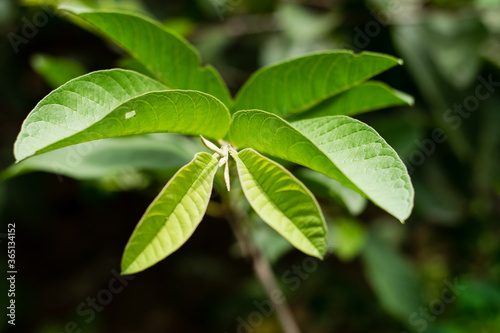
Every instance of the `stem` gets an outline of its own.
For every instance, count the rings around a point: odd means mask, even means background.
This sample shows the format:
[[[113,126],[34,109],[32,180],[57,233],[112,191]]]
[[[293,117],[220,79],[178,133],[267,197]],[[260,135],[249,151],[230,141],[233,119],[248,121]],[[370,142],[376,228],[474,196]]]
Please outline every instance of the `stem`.
[[[271,266],[267,259],[252,241],[244,227],[247,220],[246,214],[227,205],[226,217],[229,222],[244,255],[252,259],[255,272],[275,308],[277,316],[284,333],[300,333],[300,329],[293,316],[291,309],[284,298],[282,302],[275,303],[272,296],[279,292],[279,295],[283,295],[279,287]]]

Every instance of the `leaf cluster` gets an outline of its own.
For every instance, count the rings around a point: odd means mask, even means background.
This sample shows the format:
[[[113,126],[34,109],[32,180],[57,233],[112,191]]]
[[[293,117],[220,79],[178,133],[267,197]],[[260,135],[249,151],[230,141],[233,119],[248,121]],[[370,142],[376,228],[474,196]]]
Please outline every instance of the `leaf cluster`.
[[[398,59],[386,55],[366,52],[355,54],[349,51],[332,51],[310,54],[266,67],[254,73],[233,99],[217,71],[211,66],[202,66],[196,50],[181,37],[151,19],[130,13],[101,11],[62,6],[58,10],[84,27],[118,44],[145,69],[148,75],[122,69],[96,71],[73,79],[53,91],[38,103],[24,122],[14,147],[15,159],[23,164],[42,154],[103,139],[155,133],[173,133],[204,137],[219,141],[220,147],[208,141],[207,145],[214,153],[200,152],[174,175],[145,212],[127,244],[122,261],[122,273],[132,274],[153,265],[178,249],[191,236],[202,219],[209,203],[217,168],[224,166],[228,190],[230,185],[229,166],[230,160],[234,161],[243,193],[257,215],[298,249],[309,255],[322,258],[327,248],[327,228],[318,202],[304,184],[285,168],[267,156],[295,163],[323,174],[367,198],[402,222],[409,217],[413,206],[414,192],[406,167],[396,153],[374,129],[350,116],[391,106],[412,104],[411,97],[371,78],[401,63]]]

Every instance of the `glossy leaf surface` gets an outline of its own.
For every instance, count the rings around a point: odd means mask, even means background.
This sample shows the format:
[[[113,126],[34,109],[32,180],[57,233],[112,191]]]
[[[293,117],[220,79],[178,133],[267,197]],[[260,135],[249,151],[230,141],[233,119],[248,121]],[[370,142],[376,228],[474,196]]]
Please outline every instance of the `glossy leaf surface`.
[[[390,107],[404,105],[413,105],[413,98],[406,94],[390,87],[384,83],[373,81],[369,81],[360,85],[354,87],[319,104],[299,115],[294,120],[299,118],[304,119],[332,115],[346,115],[351,116]]]
[[[394,66],[400,64],[400,60],[386,55],[366,52],[355,54],[349,51],[334,51],[304,56],[263,68],[255,73],[242,88],[237,95],[232,110],[261,109],[283,117],[302,112],[338,94],[364,82],[368,79]]]

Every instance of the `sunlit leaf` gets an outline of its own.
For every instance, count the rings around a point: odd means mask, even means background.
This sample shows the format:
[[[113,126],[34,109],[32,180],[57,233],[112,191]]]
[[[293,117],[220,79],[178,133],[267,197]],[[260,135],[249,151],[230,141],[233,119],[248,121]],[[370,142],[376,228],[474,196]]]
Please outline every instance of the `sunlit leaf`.
[[[62,9],[74,14],[111,39],[123,48],[133,57],[141,63],[160,80],[172,89],[196,90],[205,92],[221,100],[224,104],[229,105],[231,100],[228,90],[216,70],[210,65],[202,67],[198,53],[195,49],[182,38],[157,22],[146,17],[127,13],[102,11],[80,10],[70,6],[62,6]]]
[[[365,52],[358,55],[348,51],[334,51],[304,56],[261,69],[252,76],[238,93],[232,110],[261,109],[281,116],[285,116],[302,112],[325,100],[364,82],[368,79],[400,63],[398,59],[380,54]]]
[[[369,126],[357,120],[344,116],[330,116],[304,120],[291,124],[276,115],[257,110],[248,110],[234,113],[229,133],[231,142],[240,148],[251,147],[261,152],[311,168],[339,181],[343,185],[363,195],[401,221],[407,219],[413,207],[414,191],[406,168],[394,150]]]
[[[322,258],[326,250],[326,225],[319,206],[314,197],[306,187],[288,171],[280,165],[270,160],[251,149],[245,149],[237,154],[232,154],[236,161],[240,181],[245,196],[257,214],[267,223],[298,249],[309,255]]]
[[[143,75],[131,71],[115,69],[109,70],[97,71],[77,78],[54,90],[41,101],[37,105],[24,122],[22,128],[15,145],[15,154],[18,161],[35,154],[38,150],[48,145],[70,136],[88,127],[105,116],[115,108],[127,100],[150,91],[167,89],[164,85]]]
[[[91,73],[71,81],[52,92],[41,101],[27,117],[15,144],[15,155],[18,162],[28,157],[71,145],[99,139],[137,134],[165,132],[198,135],[217,138],[222,138],[227,132],[230,120],[229,112],[225,106],[212,96],[200,92],[171,90],[151,91],[165,89],[160,83],[135,72],[120,70],[112,70]]]
[[[193,233],[203,218],[209,202],[213,184],[213,179],[217,170],[217,160],[208,153],[198,153],[191,162],[180,170],[166,185],[157,197],[148,208],[135,229],[125,249],[122,261],[122,274],[132,274],[143,270],[162,260],[175,251],[186,242]]]
[[[383,83],[374,81],[370,81],[354,87],[319,104],[299,115],[297,119],[304,119],[332,115],[355,115],[384,108],[402,105],[413,105],[413,98],[406,94],[390,87]]]

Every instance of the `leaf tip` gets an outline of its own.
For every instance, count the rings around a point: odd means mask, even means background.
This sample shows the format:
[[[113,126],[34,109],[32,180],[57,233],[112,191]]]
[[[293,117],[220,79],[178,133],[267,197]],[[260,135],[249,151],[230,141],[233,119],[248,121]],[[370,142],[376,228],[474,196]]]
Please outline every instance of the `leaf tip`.
[[[315,257],[322,261],[325,259],[326,255],[326,251],[322,251],[324,252],[319,253],[318,256]]]
[[[313,257],[318,259],[322,261],[325,259],[327,248],[325,245],[324,247],[320,248],[315,247],[314,250],[315,251],[308,251],[306,254]]]
[[[120,273],[120,275],[124,276],[125,275],[129,275],[133,273],[131,272],[127,269],[122,267]]]
[[[132,275],[142,270],[140,269],[134,269],[133,267],[133,263],[130,263],[126,264],[122,259],[120,275]]]

